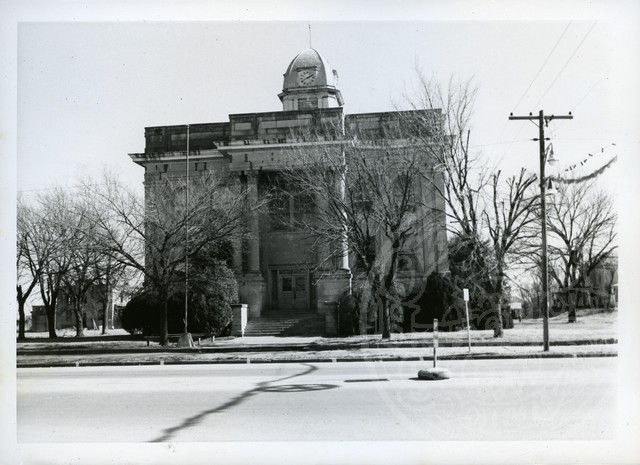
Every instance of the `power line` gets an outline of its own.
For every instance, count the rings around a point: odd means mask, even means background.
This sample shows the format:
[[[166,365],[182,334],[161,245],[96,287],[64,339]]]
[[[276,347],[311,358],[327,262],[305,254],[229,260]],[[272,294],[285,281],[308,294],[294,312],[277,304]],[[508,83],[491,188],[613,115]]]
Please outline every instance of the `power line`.
[[[576,111],[575,110],[586,98],[596,87],[608,74],[610,70],[609,68],[589,89],[585,95],[572,107],[572,111]]]
[[[578,45],[574,50],[571,55],[566,61],[564,65],[547,88],[543,94],[533,107],[533,108],[537,108],[540,103],[544,98],[566,68],[582,45],[593,29],[597,23],[597,21],[594,21],[590,28],[584,36]],[[554,47],[555,48],[561,39],[564,35],[571,22],[570,22],[565,29]],[[524,125],[521,125],[515,137],[517,138],[520,134],[520,133]],[[507,149],[507,151],[511,148],[511,144]],[[549,54],[550,56],[553,51]]]
[[[479,147],[490,146],[508,144],[512,144],[518,142],[522,142],[529,141],[532,139],[515,139],[517,140],[502,141],[492,142],[494,143],[479,144],[470,146],[470,148],[475,148]]]
[[[518,106],[524,98],[531,87],[549,60],[551,56],[566,33],[568,29],[572,22],[573,21],[569,21],[569,22],[558,39],[535,75],[529,85],[513,108],[514,113]]]
[[[568,29],[572,23],[570,20],[550,51],[542,64],[521,96],[518,100],[514,107],[512,112],[515,112],[518,106],[522,101],[548,62],[550,58],[565,35]],[[499,140],[501,138],[508,123],[508,119],[504,124],[502,129],[500,132]],[[524,125],[520,125],[515,137],[518,137]],[[507,152],[511,147],[512,143],[507,149]],[[506,150],[503,154],[503,158],[506,153]]]
[[[582,45],[593,29],[597,23],[597,21],[595,21],[582,39],[571,55],[567,60],[564,65],[548,87],[538,101],[534,106],[536,109],[540,103],[544,98],[566,68]]]

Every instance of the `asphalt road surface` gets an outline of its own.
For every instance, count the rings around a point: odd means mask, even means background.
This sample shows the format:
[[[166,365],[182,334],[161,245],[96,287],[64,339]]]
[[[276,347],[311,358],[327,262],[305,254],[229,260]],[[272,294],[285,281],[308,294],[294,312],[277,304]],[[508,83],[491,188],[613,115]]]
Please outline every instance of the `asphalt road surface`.
[[[587,440],[612,439],[615,435],[617,358],[573,358],[567,359],[474,360],[441,362],[437,365],[451,370],[451,379],[425,382],[416,378],[418,370],[430,367],[430,362],[373,362],[97,367],[18,369],[18,439],[19,443],[76,442],[156,442],[300,440],[309,441],[406,440]]]

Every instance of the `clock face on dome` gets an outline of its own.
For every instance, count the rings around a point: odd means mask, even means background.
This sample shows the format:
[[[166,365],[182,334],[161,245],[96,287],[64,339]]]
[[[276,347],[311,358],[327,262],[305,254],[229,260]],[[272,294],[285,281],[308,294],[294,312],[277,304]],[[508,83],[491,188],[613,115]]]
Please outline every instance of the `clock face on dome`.
[[[316,78],[316,74],[315,70],[311,70],[307,69],[308,70],[302,70],[298,71],[298,84],[301,86],[311,86],[315,84]]]

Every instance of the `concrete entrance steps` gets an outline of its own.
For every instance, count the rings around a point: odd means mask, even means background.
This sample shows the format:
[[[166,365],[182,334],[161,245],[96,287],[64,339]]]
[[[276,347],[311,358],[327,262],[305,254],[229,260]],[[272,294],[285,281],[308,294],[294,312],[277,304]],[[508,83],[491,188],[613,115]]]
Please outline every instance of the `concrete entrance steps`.
[[[248,337],[259,336],[324,336],[325,324],[324,316],[310,310],[282,310],[278,309],[268,311],[263,313],[260,318],[249,319],[244,335]]]

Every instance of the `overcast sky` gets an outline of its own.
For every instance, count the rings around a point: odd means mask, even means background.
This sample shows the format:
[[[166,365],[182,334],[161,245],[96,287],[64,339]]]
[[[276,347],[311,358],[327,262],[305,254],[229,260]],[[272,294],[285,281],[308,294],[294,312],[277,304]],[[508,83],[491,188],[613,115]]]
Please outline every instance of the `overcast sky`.
[[[544,110],[546,114],[574,114],[574,120],[552,122],[546,134],[552,138],[561,171],[595,153],[585,168],[596,169],[617,154],[625,155],[629,137],[638,133],[637,123],[628,118],[624,105],[637,89],[622,89],[628,73],[637,74],[637,60],[629,61],[631,48],[615,25],[601,19],[575,20],[564,18],[551,21],[365,21],[353,22],[309,21],[257,22],[64,22],[20,24],[18,32],[18,190],[29,192],[54,185],[75,186],[74,176],[98,173],[103,165],[118,171],[125,180],[142,185],[142,169],[130,161],[128,153],[144,151],[144,126],[227,121],[229,114],[283,110],[277,95],[282,89],[282,75],[295,55],[312,44],[337,71],[347,113],[388,111],[403,103],[403,94],[415,95],[416,66],[445,83],[450,76],[472,80],[479,90],[473,124],[472,141],[492,163],[511,173],[523,166],[538,172],[537,130],[533,123],[507,120],[509,113],[522,114]],[[611,187],[611,172],[605,178]]]

